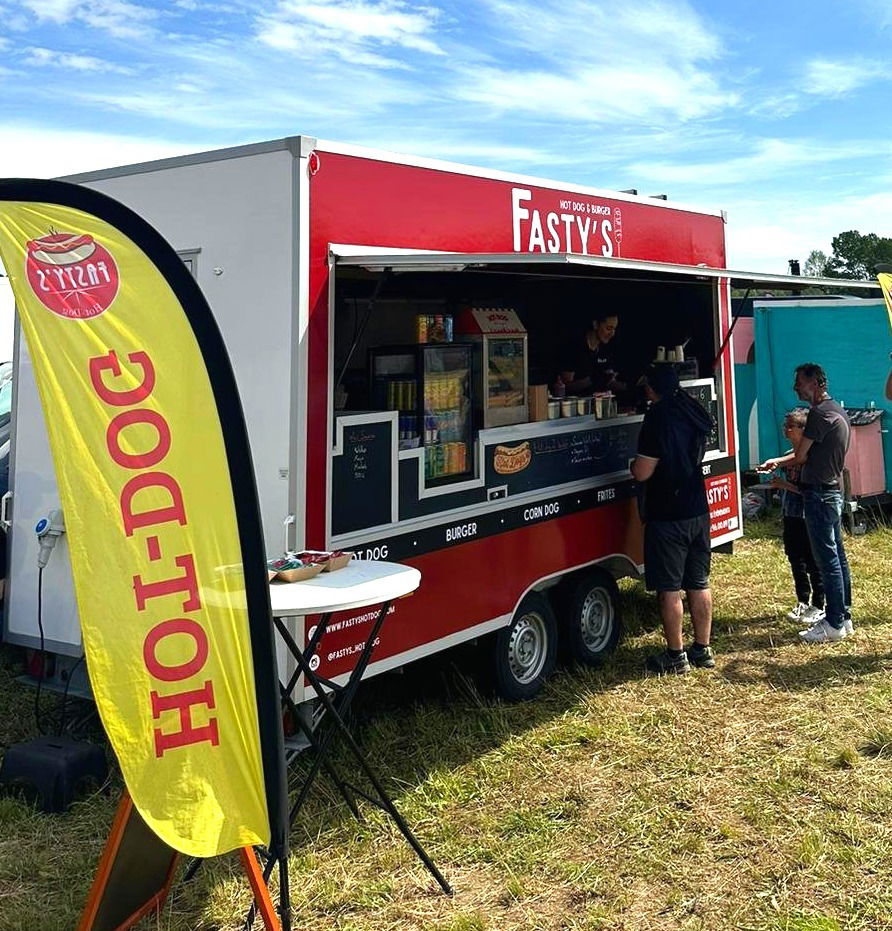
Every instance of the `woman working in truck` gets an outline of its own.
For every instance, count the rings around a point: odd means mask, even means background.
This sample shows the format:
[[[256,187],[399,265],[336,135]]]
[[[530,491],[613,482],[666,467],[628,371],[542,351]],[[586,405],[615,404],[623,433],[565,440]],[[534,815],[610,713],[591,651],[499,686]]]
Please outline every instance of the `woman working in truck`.
[[[565,386],[567,394],[590,394],[597,391],[612,391],[616,393],[625,390],[626,385],[618,379],[618,372],[608,347],[614,336],[618,325],[618,316],[609,310],[595,314],[591,327],[577,345],[570,350],[564,367],[558,376]]]

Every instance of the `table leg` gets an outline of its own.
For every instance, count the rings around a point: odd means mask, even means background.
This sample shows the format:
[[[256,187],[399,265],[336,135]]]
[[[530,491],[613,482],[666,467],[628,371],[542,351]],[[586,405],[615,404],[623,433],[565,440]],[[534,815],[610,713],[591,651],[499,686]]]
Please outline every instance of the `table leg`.
[[[368,636],[359,660],[335,703],[309,665],[311,654],[308,647],[306,652],[300,650],[285,626],[276,618],[277,625],[300,668],[307,677],[325,710],[325,718],[330,718],[336,730],[343,736],[356,760],[379,796],[381,806],[394,820],[404,837],[446,894],[452,894],[452,889],[417,840],[387,794],[343,720],[342,715],[348,709],[370,660],[376,639],[390,606],[388,601],[382,607]],[[325,757],[333,734],[331,729],[320,743],[314,763],[289,814],[289,823],[293,822],[305,802],[307,795]]]

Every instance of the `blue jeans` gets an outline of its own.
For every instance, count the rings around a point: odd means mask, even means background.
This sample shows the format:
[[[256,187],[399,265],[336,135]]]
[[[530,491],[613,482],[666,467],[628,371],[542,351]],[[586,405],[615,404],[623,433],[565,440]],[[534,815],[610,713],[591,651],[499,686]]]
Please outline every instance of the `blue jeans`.
[[[842,628],[845,618],[850,617],[851,599],[851,583],[849,567],[843,544],[841,521],[843,498],[841,491],[822,489],[802,489],[804,514],[812,549],[824,586],[826,602],[826,621],[835,628]]]

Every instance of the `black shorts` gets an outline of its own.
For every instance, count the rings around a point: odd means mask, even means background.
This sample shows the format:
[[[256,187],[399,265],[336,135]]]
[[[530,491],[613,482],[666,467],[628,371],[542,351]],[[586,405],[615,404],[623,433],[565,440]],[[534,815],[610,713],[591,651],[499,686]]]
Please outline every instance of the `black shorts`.
[[[708,514],[693,518],[669,521],[650,521],[645,524],[644,535],[645,578],[647,590],[659,592],[699,590],[708,588],[711,558],[710,522]]]

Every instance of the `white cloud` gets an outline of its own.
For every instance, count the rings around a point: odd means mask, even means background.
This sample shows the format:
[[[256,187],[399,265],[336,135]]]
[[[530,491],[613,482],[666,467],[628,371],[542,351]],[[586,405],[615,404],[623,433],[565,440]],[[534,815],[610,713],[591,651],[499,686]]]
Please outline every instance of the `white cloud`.
[[[687,4],[660,0],[631,7],[585,0],[517,0],[488,0],[488,9],[500,26],[486,62],[465,62],[459,66],[461,78],[456,94],[462,99],[503,110],[526,112],[593,123],[689,120],[737,105],[739,95],[723,87],[719,77],[708,68],[724,55],[722,41]]]
[[[603,61],[628,66],[653,61],[707,61],[721,58],[724,46],[719,36],[708,28],[704,19],[683,0],[653,0],[624,5],[598,0],[483,0],[494,24],[495,43],[523,47],[532,54],[554,61]]]
[[[65,22],[70,18],[72,13],[79,4],[79,0],[39,0],[39,2],[32,2],[25,0],[24,5],[28,9],[41,20],[50,20],[56,22]]]
[[[412,5],[400,0],[286,0],[281,0],[273,12],[257,18],[257,37],[263,43],[278,49],[304,53],[317,53],[322,50],[350,61],[358,61],[370,67],[392,67],[398,63],[391,56],[385,57],[371,50],[377,48],[419,52],[430,55],[442,55],[443,51],[431,35],[441,14],[435,7]]]
[[[728,223],[726,227],[728,266],[734,269],[781,273],[787,272],[786,259],[798,258],[803,262],[814,248],[830,254],[832,238],[844,230],[859,229],[862,233],[876,232],[880,235],[890,235],[889,218],[892,214],[892,193],[850,196],[823,203],[808,204],[798,191],[786,196],[773,198],[769,201],[746,200],[728,204]]]
[[[384,136],[373,133],[365,134],[358,144],[386,152],[398,149],[401,154],[436,159],[453,160],[466,164],[482,163],[495,165],[500,168],[523,166],[527,169],[532,165],[548,160],[553,156],[545,150],[536,147],[494,142],[470,141],[468,133],[458,130],[454,132],[438,126],[427,135],[423,135],[409,128],[403,133],[398,130]]]
[[[56,25],[77,22],[122,39],[131,39],[144,36],[149,30],[149,25],[158,15],[154,9],[124,0],[92,0],[88,3],[77,0],[23,0],[23,7],[31,12],[40,21],[50,21]]]
[[[814,59],[806,65],[804,77],[803,91],[816,96],[837,97],[843,96],[862,86],[877,80],[889,79],[892,75],[892,68],[885,62],[867,60],[853,61],[833,61],[825,59]]]
[[[91,56],[61,52],[41,47],[31,47],[26,50],[26,64],[41,66],[55,66],[72,70],[91,72],[112,72],[122,74],[133,74],[132,69],[128,68]]]
[[[22,177],[49,178],[169,157],[212,148],[208,144],[180,143],[130,136],[77,131],[67,131],[25,126],[5,126],[3,130],[4,145],[0,149],[0,177]]]
[[[875,157],[878,153],[875,142],[866,147],[864,142],[829,143],[825,140],[804,140],[762,139],[752,144],[752,151],[745,155],[711,161],[676,163],[654,161],[633,163],[628,168],[630,173],[659,183],[668,182],[703,186],[750,184],[822,163],[847,161],[859,158]]]
[[[464,85],[458,89],[458,95],[466,100],[504,110],[522,111],[559,120],[566,119],[606,125],[613,122],[634,123],[665,119],[690,120],[733,105],[739,100],[735,94],[723,92],[708,75],[691,69],[683,70],[652,64],[642,64],[635,67],[602,66],[582,67],[567,76],[544,71],[515,72],[493,69],[472,68],[466,72]]]

